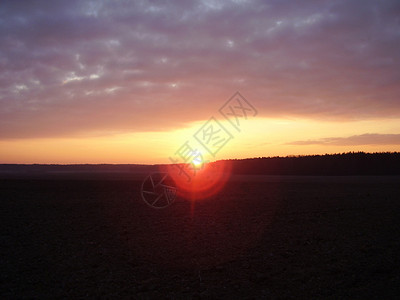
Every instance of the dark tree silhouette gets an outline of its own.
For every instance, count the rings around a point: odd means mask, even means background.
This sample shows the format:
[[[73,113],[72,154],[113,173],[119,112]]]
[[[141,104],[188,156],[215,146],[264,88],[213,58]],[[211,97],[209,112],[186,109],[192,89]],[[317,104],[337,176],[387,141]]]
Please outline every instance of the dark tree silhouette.
[[[238,174],[254,174],[277,175],[400,175],[400,152],[394,152],[375,153],[353,152],[348,152],[350,153],[301,156],[275,157],[267,157],[236,160],[228,160],[232,163],[233,169],[233,173]]]
[[[348,152],[350,153],[301,156],[273,157],[264,157],[245,159],[223,160],[213,163],[218,164],[227,161],[232,164],[232,172],[235,174],[253,174],[276,175],[400,175],[400,152],[394,152],[370,153],[358,152]],[[111,178],[115,174],[127,174],[127,179],[131,173],[146,173],[158,171],[161,165],[113,164],[92,164],[60,165],[52,164],[48,165],[36,164],[28,165],[18,164],[0,164],[0,177],[17,176],[31,177],[44,176],[50,177],[60,173],[75,174],[110,174]]]

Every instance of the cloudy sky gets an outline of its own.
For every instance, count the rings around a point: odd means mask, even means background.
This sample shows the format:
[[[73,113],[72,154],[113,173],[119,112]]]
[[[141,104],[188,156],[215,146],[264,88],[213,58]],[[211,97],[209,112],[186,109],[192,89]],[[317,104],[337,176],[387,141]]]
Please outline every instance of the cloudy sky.
[[[216,1],[183,1],[0,1],[0,162],[31,163],[153,163],[166,162],[186,140],[194,142],[193,135],[213,115],[234,137],[213,159],[284,155],[330,153],[349,151],[400,151],[400,1],[339,1],[258,1],[254,0]],[[224,121],[218,110],[238,90],[256,110],[258,114],[242,121],[243,127],[240,133]]]

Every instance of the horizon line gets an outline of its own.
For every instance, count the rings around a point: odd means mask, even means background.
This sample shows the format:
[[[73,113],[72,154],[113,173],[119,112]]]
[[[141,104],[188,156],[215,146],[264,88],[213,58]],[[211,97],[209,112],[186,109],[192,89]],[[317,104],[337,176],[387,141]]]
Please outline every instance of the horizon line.
[[[214,163],[222,161],[239,161],[257,159],[287,158],[317,157],[320,156],[335,156],[339,155],[362,154],[368,155],[385,154],[400,154],[400,152],[396,151],[369,152],[359,151],[351,151],[347,152],[336,153],[314,154],[297,155],[275,156],[263,156],[243,158],[234,158],[222,159],[210,162],[210,163]],[[30,166],[34,165],[51,166],[49,165],[56,166],[67,166],[90,165],[96,166],[103,165],[125,165],[148,166],[173,165],[173,163],[155,163],[151,164],[141,163],[1,163],[0,161],[0,166],[9,165],[25,165]]]

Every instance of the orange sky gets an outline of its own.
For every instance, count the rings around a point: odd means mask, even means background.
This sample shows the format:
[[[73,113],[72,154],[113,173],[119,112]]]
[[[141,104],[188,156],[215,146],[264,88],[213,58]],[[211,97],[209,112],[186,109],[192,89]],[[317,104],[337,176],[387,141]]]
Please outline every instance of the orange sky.
[[[341,0],[333,3],[308,1],[302,3],[279,1],[271,2],[252,0],[218,1],[208,0],[166,3],[140,2],[55,2],[48,3],[32,2],[21,5],[14,1],[0,6],[0,33],[3,39],[0,48],[0,163],[168,163],[186,141],[209,160],[266,156],[277,156],[364,151],[369,152],[400,151],[400,53],[398,12],[400,8],[398,1],[364,1],[360,3]],[[232,138],[212,156],[194,136],[213,115],[221,123]],[[240,132],[218,111],[236,92],[240,92],[258,114],[240,119]]]
[[[256,118],[243,121],[241,133],[232,131],[234,137],[214,156],[210,155],[192,136],[205,122],[196,122],[178,130],[151,132],[128,133],[94,137],[14,139],[0,142],[0,155],[3,159],[2,163],[144,163],[148,164],[159,163],[170,163],[169,157],[174,158],[175,154],[188,139],[194,148],[201,151],[205,160],[213,161],[218,159],[311,154],[338,153],[352,151],[378,152],[383,151],[398,151],[398,144],[399,137],[395,133],[400,131],[400,123],[396,120],[389,120],[381,121],[377,120],[345,122],[325,122],[302,119],[277,119]],[[378,140],[376,136],[359,136],[358,133],[363,131],[372,132],[377,128],[378,123],[380,129],[388,133],[384,139]],[[332,140],[320,140],[329,136]],[[228,128],[229,122],[222,122]],[[336,139],[342,136],[348,137],[343,139]]]

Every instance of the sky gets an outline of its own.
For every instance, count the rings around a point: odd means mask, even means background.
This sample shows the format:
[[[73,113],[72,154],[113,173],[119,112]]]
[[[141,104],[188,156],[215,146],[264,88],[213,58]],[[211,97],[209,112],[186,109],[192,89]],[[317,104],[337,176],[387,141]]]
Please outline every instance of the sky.
[[[254,157],[338,153],[352,151],[380,152],[400,150],[400,1],[341,1],[258,1],[254,0],[212,1],[6,1],[0,2],[0,163],[168,163],[176,158],[183,159],[183,150],[197,151],[211,160]],[[203,139],[211,117],[215,131],[226,134],[225,142],[218,143],[218,151],[209,150]],[[222,107],[236,109],[241,102],[245,108],[228,116]]]

